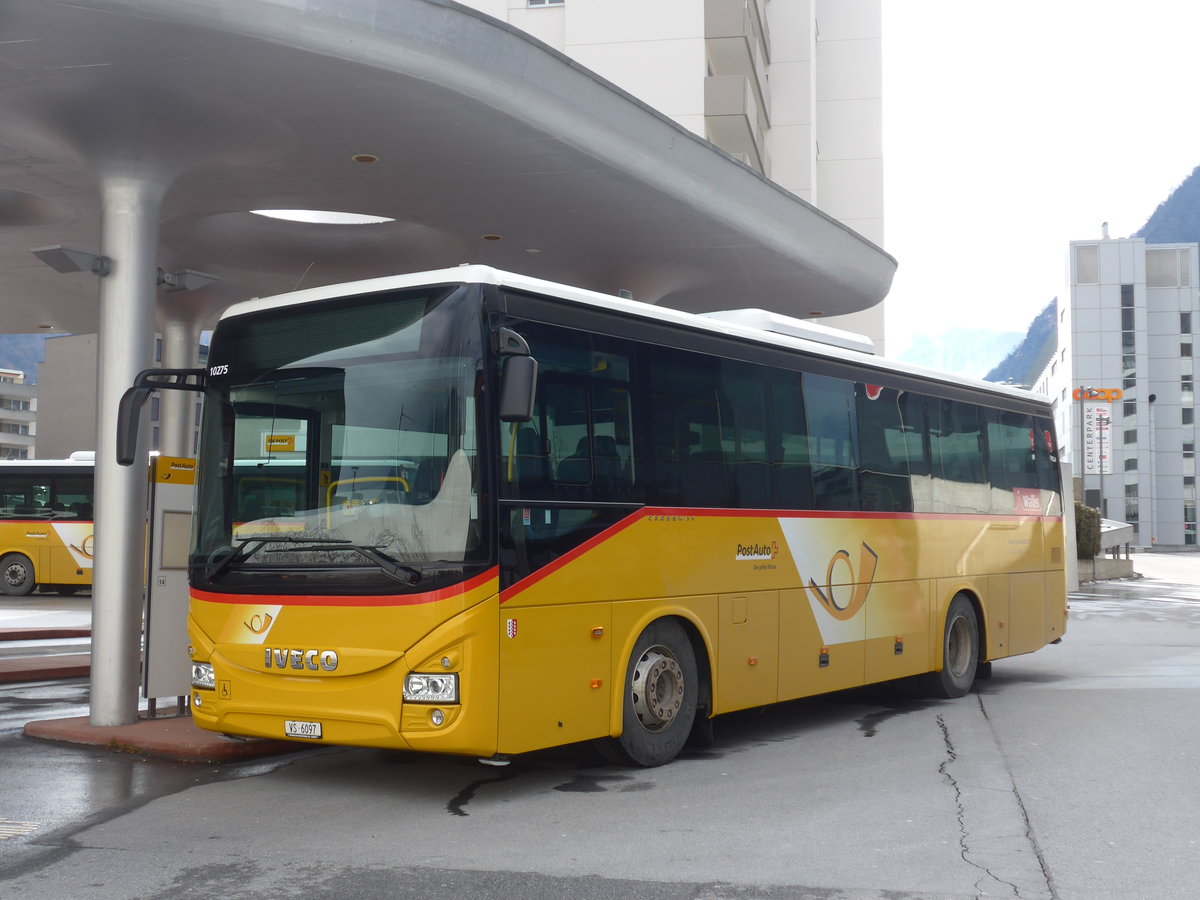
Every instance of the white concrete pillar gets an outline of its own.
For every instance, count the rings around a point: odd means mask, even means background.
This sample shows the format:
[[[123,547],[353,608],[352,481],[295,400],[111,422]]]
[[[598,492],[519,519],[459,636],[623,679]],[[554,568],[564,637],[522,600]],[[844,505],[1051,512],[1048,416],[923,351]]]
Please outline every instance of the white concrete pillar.
[[[91,662],[91,724],[98,727],[132,724],[138,717],[143,604],[149,435],[143,430],[137,464],[121,468],[115,458],[118,402],[139,371],[152,365],[153,357],[159,215],[167,181],[148,174],[111,173],[101,175],[101,253],[112,260],[112,272],[100,281],[100,320],[98,349],[95,544]]]
[[[199,395],[190,391],[166,390],[160,392],[160,439],[159,448],[163,455],[177,457],[193,457],[195,415],[194,410]],[[170,318],[162,326],[163,351],[162,356],[162,367],[172,369],[195,368],[198,364],[199,329],[191,320],[180,318]]]

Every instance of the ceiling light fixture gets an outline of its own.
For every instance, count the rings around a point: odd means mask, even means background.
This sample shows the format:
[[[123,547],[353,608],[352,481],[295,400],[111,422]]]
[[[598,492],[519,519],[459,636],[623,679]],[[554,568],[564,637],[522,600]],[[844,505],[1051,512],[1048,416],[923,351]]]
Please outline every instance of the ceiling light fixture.
[[[59,273],[69,273],[87,271],[101,277],[107,276],[112,271],[112,260],[105,256],[58,245],[53,245],[30,250],[36,256],[44,263]]]
[[[255,215],[281,220],[315,224],[354,225],[378,224],[396,221],[393,218],[348,212],[304,209],[258,209],[249,211]]]

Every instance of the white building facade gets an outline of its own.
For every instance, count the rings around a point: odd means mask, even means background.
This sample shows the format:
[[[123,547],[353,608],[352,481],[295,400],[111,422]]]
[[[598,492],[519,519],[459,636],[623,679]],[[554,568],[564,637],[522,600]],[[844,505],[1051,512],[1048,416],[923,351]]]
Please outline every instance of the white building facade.
[[[1047,392],[1055,399],[1060,443],[1069,450],[1082,500],[1108,517],[1133,524],[1138,547],[1196,547],[1196,497],[1195,346],[1192,329],[1200,324],[1200,244],[1147,244],[1143,239],[1104,239],[1070,243],[1071,301],[1060,310],[1059,348],[1047,372]]]
[[[877,244],[883,245],[881,0],[462,0],[465,4],[526,31],[711,142]],[[828,324],[869,335],[883,352],[884,322],[882,304],[868,311],[830,319]]]
[[[25,374],[20,370],[0,369],[0,460],[35,458],[37,401],[37,387],[26,382]]]

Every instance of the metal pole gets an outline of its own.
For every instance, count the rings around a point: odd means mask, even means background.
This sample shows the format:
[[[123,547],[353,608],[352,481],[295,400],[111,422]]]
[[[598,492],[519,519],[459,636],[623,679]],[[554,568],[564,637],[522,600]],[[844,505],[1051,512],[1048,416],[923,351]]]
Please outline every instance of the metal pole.
[[[143,433],[141,464],[122,468],[115,460],[117,410],[120,397],[141,369],[150,366],[153,355],[159,215],[166,182],[143,174],[111,173],[101,174],[101,253],[113,260],[112,274],[101,280],[98,351],[95,528],[95,554],[91,664],[91,724],[99,727],[134,723],[138,716],[145,554],[148,441]]]
[[[1107,518],[1105,491],[1105,466],[1110,452],[1108,442],[1110,437],[1109,430],[1111,423],[1111,417],[1102,414],[1097,420],[1099,447],[1099,474],[1100,496],[1100,509],[1102,518]]]
[[[159,448],[164,455],[175,457],[193,457],[194,409],[197,395],[186,391],[161,391],[160,395],[160,439]],[[190,320],[179,318],[169,318],[162,327],[163,347],[162,365],[166,368],[191,368],[196,367],[198,356],[199,329],[195,328]]]

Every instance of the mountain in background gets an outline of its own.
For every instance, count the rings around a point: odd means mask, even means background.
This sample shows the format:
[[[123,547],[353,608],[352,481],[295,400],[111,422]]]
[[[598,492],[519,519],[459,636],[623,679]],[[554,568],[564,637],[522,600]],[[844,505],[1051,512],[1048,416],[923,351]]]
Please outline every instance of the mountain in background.
[[[916,336],[909,347],[897,357],[900,361],[974,378],[982,378],[996,360],[1001,359],[1021,341],[1022,335],[1017,332],[998,332],[960,328],[955,328],[941,334]]]
[[[1057,349],[1057,298],[1054,298],[1035,319],[1024,337],[1001,362],[984,376],[984,380],[999,383],[1009,383],[1021,386],[1032,386]]]
[[[37,383],[37,365],[43,361],[43,351],[46,335],[6,335],[0,334],[0,368],[22,370],[25,374],[27,383]]]
[[[1149,243],[1171,243],[1200,242],[1200,167],[1197,167],[1156,209],[1147,222],[1133,237],[1143,238]]]

